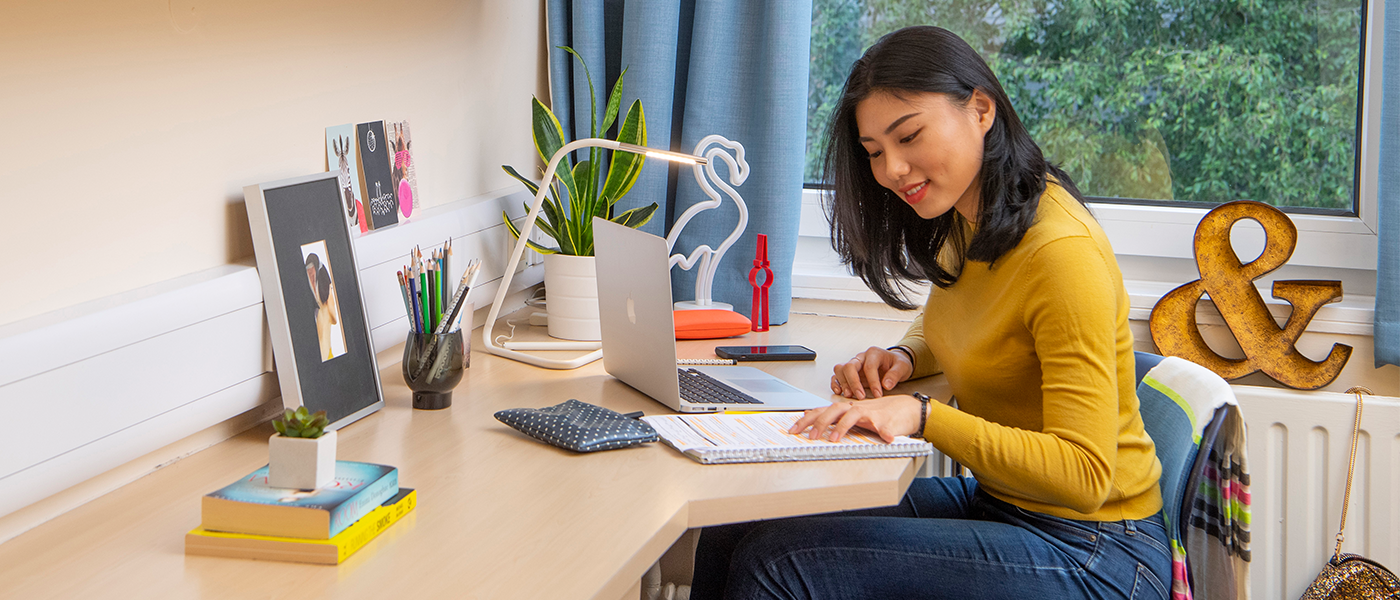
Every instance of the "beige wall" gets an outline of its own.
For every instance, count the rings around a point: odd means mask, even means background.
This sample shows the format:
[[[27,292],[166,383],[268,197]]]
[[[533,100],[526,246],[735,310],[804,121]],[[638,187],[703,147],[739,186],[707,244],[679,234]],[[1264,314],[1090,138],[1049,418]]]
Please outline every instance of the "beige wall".
[[[0,161],[0,325],[252,256],[241,186],[325,170],[324,127],[344,123],[406,117],[412,121],[420,198],[429,207],[512,185],[499,164],[528,165],[535,159],[529,136],[529,96],[544,95],[542,3],[492,0],[330,1],[72,0],[42,3],[7,2],[0,9],[0,116],[6,124]]]

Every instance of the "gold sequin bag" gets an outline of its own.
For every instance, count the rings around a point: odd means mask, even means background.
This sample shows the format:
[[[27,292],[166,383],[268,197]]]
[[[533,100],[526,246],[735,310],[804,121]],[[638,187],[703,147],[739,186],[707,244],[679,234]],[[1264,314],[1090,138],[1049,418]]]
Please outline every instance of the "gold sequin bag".
[[[1334,553],[1315,580],[1302,595],[1301,600],[1374,600],[1400,599],[1400,579],[1384,566],[1372,560],[1353,554],[1341,552],[1355,460],[1357,440],[1362,412],[1362,394],[1370,394],[1370,390],[1363,387],[1355,387],[1346,391],[1357,395],[1357,406],[1352,448],[1340,527],[1337,535]]]

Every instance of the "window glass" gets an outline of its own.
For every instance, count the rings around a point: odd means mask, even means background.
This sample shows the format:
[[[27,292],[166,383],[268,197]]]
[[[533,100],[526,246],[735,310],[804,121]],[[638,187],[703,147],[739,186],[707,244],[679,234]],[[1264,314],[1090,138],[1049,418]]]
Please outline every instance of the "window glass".
[[[1000,79],[1022,119],[1050,159],[1064,167],[1085,194],[1099,200],[1219,203],[1245,198],[1308,211],[1354,213],[1362,11],[1361,0],[814,0],[806,182],[820,182],[824,130],[853,61],[882,35],[908,25],[935,24],[959,34],[983,55]]]

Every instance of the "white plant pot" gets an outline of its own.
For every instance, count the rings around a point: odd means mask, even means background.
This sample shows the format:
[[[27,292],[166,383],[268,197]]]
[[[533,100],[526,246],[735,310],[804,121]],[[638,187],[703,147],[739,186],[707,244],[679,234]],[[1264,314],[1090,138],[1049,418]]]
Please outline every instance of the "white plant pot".
[[[278,434],[271,436],[269,443],[269,486],[278,488],[319,489],[331,483],[334,479],[336,462],[336,431],[330,431],[316,439],[284,437]]]
[[[571,340],[596,341],[601,339],[595,257],[549,254],[544,256],[545,266],[545,285],[547,292],[548,333],[552,337]]]

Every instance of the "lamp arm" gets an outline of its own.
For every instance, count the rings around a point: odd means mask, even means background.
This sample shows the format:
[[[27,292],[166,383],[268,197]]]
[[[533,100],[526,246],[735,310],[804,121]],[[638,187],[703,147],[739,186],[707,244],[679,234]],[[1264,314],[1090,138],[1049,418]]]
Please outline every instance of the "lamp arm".
[[[491,335],[513,278],[515,268],[522,256],[558,166],[569,153],[585,147],[599,147],[617,150],[621,145],[616,141],[597,138],[587,138],[567,143],[551,157],[540,185],[512,251],[482,330],[482,346],[490,353],[537,366],[556,369],[573,369],[597,360],[603,355],[600,349],[570,360],[548,359],[496,346]]]

